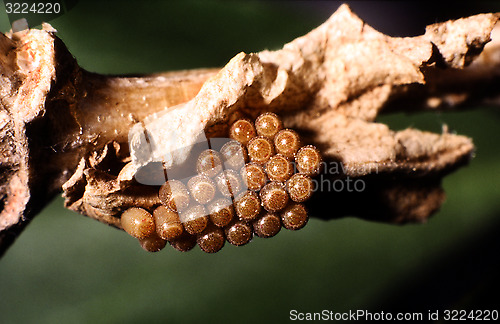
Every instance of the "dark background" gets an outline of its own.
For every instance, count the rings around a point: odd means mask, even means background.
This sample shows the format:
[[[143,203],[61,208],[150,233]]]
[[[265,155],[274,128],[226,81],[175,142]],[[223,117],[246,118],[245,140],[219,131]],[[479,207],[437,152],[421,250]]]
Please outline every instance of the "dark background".
[[[350,218],[326,222],[314,219],[300,232],[282,231],[277,237],[266,240],[257,238],[245,247],[226,246],[216,255],[208,255],[196,249],[188,253],[180,253],[168,247],[156,254],[147,253],[127,234],[64,209],[59,197],[37,217],[0,261],[0,323],[109,322],[131,323],[140,322],[286,322],[291,308],[303,312],[317,312],[327,309],[339,312],[361,309],[389,312],[412,310],[427,314],[428,310],[461,309],[499,309],[500,165],[500,151],[498,147],[498,108],[471,107],[461,112],[441,114],[390,115],[379,119],[395,130],[410,126],[436,132],[446,123],[452,131],[472,137],[477,147],[476,155],[471,164],[446,178],[444,184],[448,198],[442,209],[425,224],[398,226],[371,222]],[[275,49],[318,26],[334,12],[341,2],[330,1],[164,1],[80,1],[72,10],[50,22],[81,65],[88,70],[103,73],[146,73],[193,68],[221,66],[240,51],[254,52],[266,49]],[[437,2],[357,2],[350,2],[353,11],[375,28],[392,36],[412,36],[422,34],[427,24],[481,12],[500,11],[500,6],[494,2],[447,2],[448,8]],[[6,31],[11,28],[3,10],[0,14],[0,30]],[[335,196],[330,209],[335,211]]]

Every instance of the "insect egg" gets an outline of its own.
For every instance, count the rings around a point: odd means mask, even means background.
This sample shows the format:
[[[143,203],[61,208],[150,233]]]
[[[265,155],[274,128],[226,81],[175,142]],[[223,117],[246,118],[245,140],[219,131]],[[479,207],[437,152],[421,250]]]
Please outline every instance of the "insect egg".
[[[319,174],[322,161],[321,156],[317,148],[311,145],[308,145],[301,148],[297,153],[295,159],[296,164],[299,171],[300,172],[311,176]]]
[[[270,180],[283,182],[290,178],[293,173],[293,166],[291,162],[286,159],[282,154],[278,154],[271,157],[271,158],[267,163],[265,167],[265,171]]]
[[[256,118],[255,123],[244,117],[243,112],[237,111],[228,116],[228,122],[234,121],[229,130],[230,141],[224,144],[219,151],[202,147],[194,165],[185,165],[179,166],[182,171],[177,178],[186,178],[183,182],[171,179],[164,183],[158,191],[158,197],[161,203],[151,215],[147,210],[135,207],[127,210],[121,215],[121,223],[124,230],[138,239],[142,248],[147,251],[155,252],[162,250],[168,241],[175,250],[190,251],[197,243],[201,250],[207,253],[215,253],[222,249],[226,241],[233,245],[240,246],[250,242],[254,234],[263,238],[273,237],[278,234],[282,227],[291,230],[299,230],[308,223],[308,213],[302,202],[311,197],[314,183],[311,177],[319,173],[322,159],[319,151],[312,144],[302,147],[299,135],[293,129],[284,129],[282,120],[274,113],[263,113]],[[188,179],[185,172],[196,170],[196,174]],[[218,148],[221,143],[214,140],[210,144]]]
[[[300,139],[298,134],[294,131],[290,129],[283,129],[277,133],[274,139],[275,149],[276,147],[276,152],[281,154],[287,158],[292,159],[300,147]]]
[[[299,173],[295,174],[286,182],[287,190],[291,199],[296,202],[302,202],[310,198],[312,194],[313,190],[313,183],[312,179],[308,176],[304,174]]]
[[[226,197],[233,197],[242,190],[242,181],[236,171],[229,169],[225,170],[216,176],[215,180],[217,187],[222,195]]]
[[[211,201],[215,197],[216,189],[215,183],[207,176],[200,175],[196,175],[189,179],[188,184],[188,188],[190,193],[194,200],[201,204],[205,204]]]
[[[225,242],[225,238],[223,230],[213,225],[209,225],[203,232],[199,234],[197,238],[197,242],[201,249],[203,251],[207,253],[215,253],[219,251],[223,247]]]
[[[170,242],[171,246],[175,249],[182,252],[186,252],[190,250],[195,246],[197,242],[196,240],[196,236],[183,232],[179,237],[171,241]]]
[[[190,200],[189,193],[185,186],[181,181],[175,180],[169,180],[160,187],[159,194],[159,198],[162,203],[169,208],[174,211],[178,211],[185,210],[189,206]]]
[[[264,137],[260,136],[252,139],[248,142],[247,147],[248,155],[251,161],[256,163],[263,164],[267,162],[271,157],[274,153],[274,147],[272,142],[268,139]]]
[[[241,170],[241,176],[246,187],[251,190],[258,191],[264,186],[267,181],[266,173],[261,165],[252,162],[245,165]]]
[[[307,211],[303,205],[299,203],[289,205],[282,213],[281,216],[282,222],[284,227],[290,230],[298,230],[305,226],[308,220]]]
[[[257,134],[271,139],[275,136],[275,134],[283,128],[283,124],[280,118],[276,114],[268,112],[258,116],[255,122],[255,126]]]
[[[171,240],[181,235],[183,231],[183,227],[180,221],[178,214],[170,209],[164,206],[159,206],[154,210],[153,215],[155,220],[156,228],[156,232],[161,239],[166,240]]]
[[[213,224],[219,227],[224,227],[228,225],[234,217],[235,212],[232,203],[230,199],[224,198],[220,198],[213,201],[208,206],[209,217]]]
[[[267,213],[258,219],[253,223],[253,227],[255,234],[262,238],[266,238],[274,236],[280,231],[281,227],[281,220],[276,214],[272,213]]]
[[[262,203],[263,207],[268,211],[278,211],[284,208],[287,204],[289,200],[288,194],[285,190],[284,186],[280,183],[276,182],[272,182],[264,186],[264,187],[260,192],[260,196]]]
[[[254,137],[256,136],[256,132],[254,126],[250,120],[246,119],[240,119],[235,122],[232,125],[229,132],[229,137],[245,145]]]
[[[258,196],[255,192],[251,191],[246,191],[248,192],[242,193],[237,199],[236,197],[235,206],[236,212],[241,220],[250,221],[257,217],[261,210],[261,206],[260,201]]]
[[[138,240],[140,244],[143,249],[149,252],[157,252],[163,249],[166,245],[167,241],[158,236],[154,231],[153,234],[145,238],[141,239]]]
[[[239,221],[233,224],[226,229],[226,238],[228,242],[234,245],[239,246],[247,244],[251,240],[252,236],[252,228],[247,223]]]
[[[193,205],[186,211],[182,213],[182,218],[181,220],[186,231],[190,234],[197,234],[203,231],[206,227],[208,223],[208,219],[206,209],[201,205]]]
[[[233,140],[228,142],[223,145],[220,151],[224,165],[226,169],[240,170],[244,166],[248,159],[245,147],[240,143]]]
[[[204,175],[209,177],[213,177],[217,174],[222,171],[222,162],[219,152],[209,149],[202,151],[199,156],[196,162],[196,169],[199,174]]]
[[[129,234],[139,239],[143,239],[151,235],[155,230],[155,225],[153,216],[147,211],[141,208],[133,207],[123,212],[121,216],[121,224],[123,229]]]

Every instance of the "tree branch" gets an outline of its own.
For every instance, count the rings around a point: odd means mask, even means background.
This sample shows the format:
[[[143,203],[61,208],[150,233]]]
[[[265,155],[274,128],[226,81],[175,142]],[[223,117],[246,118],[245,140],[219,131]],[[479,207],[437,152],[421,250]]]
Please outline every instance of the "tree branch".
[[[344,5],[321,26],[277,51],[236,55],[223,69],[184,71],[141,77],[121,77],[93,74],[81,69],[50,26],[45,24],[43,30],[29,30],[0,36],[0,167],[0,193],[2,212],[0,216],[0,253],[4,252],[26,225],[53,196],[62,190],[68,208],[119,228],[121,212],[132,205],[149,209],[158,204],[157,190],[134,182],[134,176],[141,166],[159,160],[156,152],[139,159],[136,145],[129,150],[128,141],[130,129],[146,130],[161,142],[175,128],[180,136],[173,141],[166,140],[161,150],[169,150],[180,144],[187,146],[195,143],[197,131],[204,130],[208,137],[227,137],[228,126],[233,117],[242,114],[253,117],[264,111],[274,111],[282,116],[286,126],[296,129],[305,140],[319,147],[328,165],[317,181],[362,180],[366,188],[361,192],[332,193],[325,190],[315,195],[310,206],[314,216],[329,219],[350,215],[387,222],[423,221],[439,208],[445,197],[440,185],[442,177],[468,161],[474,148],[470,138],[449,133],[435,134],[412,129],[395,132],[383,124],[374,122],[378,114],[397,110],[452,109],[466,105],[483,103],[498,104],[499,62],[500,39],[495,38],[480,55],[498,19],[498,14],[485,14],[429,26],[423,36],[409,38],[392,38],[376,31],[362,21]],[[166,108],[179,110],[179,120],[165,124],[147,117]],[[327,214],[320,208],[331,205],[331,198],[336,200],[335,210]],[[341,172],[332,172],[331,167],[341,168]]]

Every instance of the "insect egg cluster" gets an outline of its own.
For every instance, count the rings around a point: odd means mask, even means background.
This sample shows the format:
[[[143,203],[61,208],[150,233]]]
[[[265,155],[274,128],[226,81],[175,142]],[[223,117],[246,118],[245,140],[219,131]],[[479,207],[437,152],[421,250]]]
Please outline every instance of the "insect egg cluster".
[[[245,245],[256,235],[263,238],[275,237],[282,227],[291,230],[298,230],[304,227],[308,220],[307,210],[302,203],[311,197],[313,190],[313,182],[311,178],[319,173],[322,160],[319,151],[312,145],[302,146],[300,137],[294,130],[284,128],[281,120],[276,114],[268,112],[260,115],[254,122],[247,118],[236,120],[231,126],[229,132],[230,141],[224,144],[219,150],[207,149],[199,154],[194,167],[197,174],[186,181],[170,179],[161,186],[158,195],[162,204],[152,211],[136,207],[126,210],[121,217],[122,226],[125,231],[138,239],[143,249],[153,252],[159,251],[169,242],[171,246],[180,251],[189,251],[197,245],[205,252],[214,253],[222,249],[226,241],[237,246]]]

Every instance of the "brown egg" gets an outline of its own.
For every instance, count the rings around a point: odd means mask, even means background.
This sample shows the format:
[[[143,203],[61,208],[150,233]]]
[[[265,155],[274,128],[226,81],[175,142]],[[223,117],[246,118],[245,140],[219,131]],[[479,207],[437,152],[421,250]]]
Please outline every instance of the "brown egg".
[[[215,253],[219,251],[223,247],[225,242],[225,238],[224,231],[220,228],[213,225],[209,225],[204,231],[197,236],[197,242],[202,251],[209,253]]]
[[[226,229],[225,234],[226,234],[226,238],[229,243],[233,245],[239,246],[247,244],[251,239],[253,234],[252,229],[250,225],[241,221],[239,221],[234,223]]]
[[[197,175],[190,178],[188,182],[188,188],[192,198],[200,204],[206,204],[212,200],[215,196],[216,192],[216,187],[214,182],[209,177],[201,175]]]
[[[223,196],[228,197],[233,197],[243,190],[243,184],[242,180],[236,171],[229,169],[222,172],[215,177],[215,182],[219,191]]]
[[[153,216],[147,211],[141,208],[133,207],[123,212],[121,216],[121,224],[123,229],[129,234],[139,239],[143,239],[151,235],[155,232],[155,225]]]
[[[263,207],[268,211],[275,212],[283,209],[288,204],[289,198],[287,193],[283,184],[278,182],[272,182],[265,185],[260,192],[260,197]]]
[[[257,134],[261,136],[268,137],[266,138],[272,139],[276,134],[279,131],[283,128],[283,124],[280,118],[276,114],[271,112],[267,112],[262,114],[258,116],[255,122],[255,126]]]
[[[237,141],[232,140],[228,142],[223,145],[220,151],[224,165],[226,169],[240,170],[245,164],[249,160],[247,155],[245,146]]]
[[[250,190],[258,191],[264,186],[267,181],[267,177],[265,172],[262,166],[258,164],[252,162],[245,165],[241,170],[241,177],[245,186]]]
[[[265,164],[274,154],[274,146],[272,142],[267,137],[259,136],[252,139],[248,142],[247,147],[248,155],[251,161],[260,164]]]
[[[226,198],[220,198],[211,202],[208,206],[209,218],[213,224],[219,227],[225,227],[231,222],[234,217],[235,213],[231,200]]]
[[[296,202],[302,202],[308,200],[311,196],[313,192],[313,188],[314,188],[312,179],[308,176],[304,174],[299,173],[293,175],[286,183],[287,191],[291,199]]]
[[[169,180],[160,187],[159,194],[159,198],[162,204],[174,211],[179,211],[184,210],[188,207],[190,202],[190,198],[189,193],[186,187],[181,181],[175,180]]]
[[[304,205],[299,203],[295,203],[289,205],[281,214],[282,223],[284,227],[290,230],[298,230],[302,228],[306,225],[308,220],[308,216],[307,211]]]
[[[274,143],[276,152],[282,155],[288,159],[293,159],[295,155],[301,146],[300,139],[299,135],[294,131],[290,129],[283,129],[276,134],[274,138]]]
[[[183,231],[183,227],[180,221],[178,214],[170,209],[164,206],[159,206],[154,210],[153,215],[155,220],[156,228],[156,232],[161,239],[166,240],[172,240],[181,235]]]
[[[279,233],[281,226],[281,222],[280,217],[273,213],[265,213],[265,214],[253,222],[254,233],[258,236],[263,238],[267,238],[272,237]]]
[[[180,215],[182,224],[183,224],[185,230],[190,234],[197,234],[202,232],[206,227],[208,223],[208,215],[206,209],[201,205],[194,205]]]
[[[277,155],[272,156],[265,166],[265,171],[268,177],[272,181],[277,181],[284,182],[289,179],[292,175],[294,171],[293,169],[293,165],[287,158],[280,154],[275,154]]]
[[[139,242],[141,246],[145,251],[152,252],[157,252],[163,249],[166,245],[167,241],[158,236],[154,231],[151,235],[143,239],[139,239]]]
[[[240,119],[235,122],[232,125],[229,132],[229,137],[245,145],[254,137],[256,136],[256,132],[253,124],[250,120],[246,119]]]
[[[196,169],[199,174],[204,176],[213,177],[222,171],[223,168],[222,161],[220,154],[216,151],[211,149],[208,149],[201,152],[196,162]]]
[[[236,212],[238,216],[241,220],[248,221],[254,220],[259,214],[261,210],[261,204],[258,196],[255,192],[251,191],[247,191],[247,192],[240,194],[236,199],[234,204]]]
[[[175,249],[182,252],[186,252],[192,249],[196,245],[197,241],[197,239],[195,235],[191,235],[186,232],[183,232],[183,234],[177,238],[171,241],[169,241],[170,245]]]
[[[322,158],[320,153],[316,147],[312,145],[308,145],[301,148],[297,153],[295,157],[295,161],[298,171],[307,175],[312,176],[319,174],[321,168]]]

